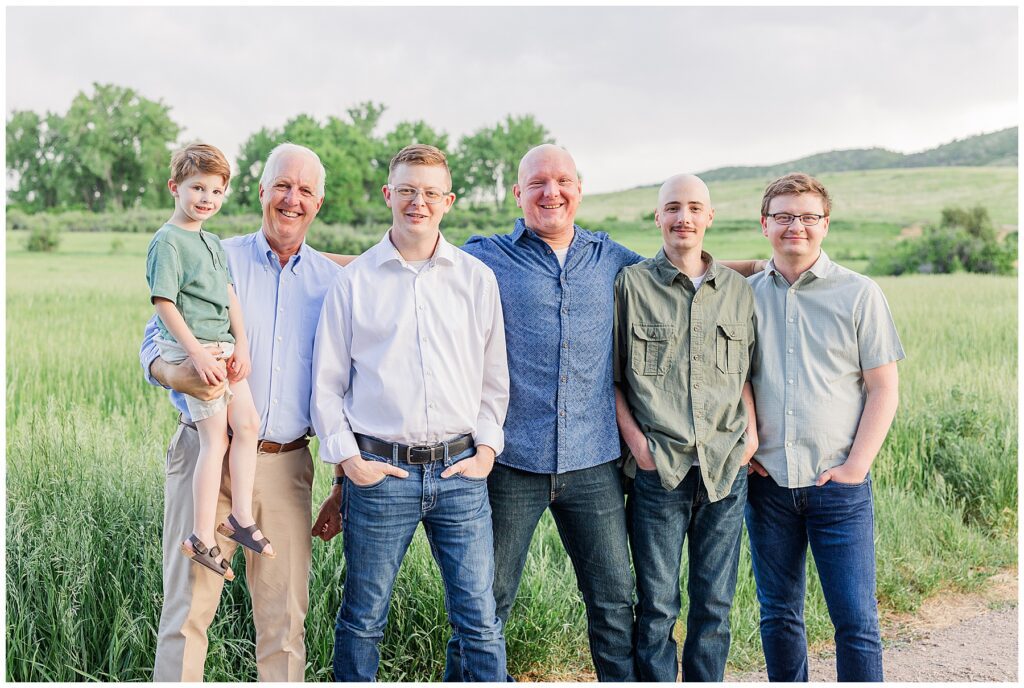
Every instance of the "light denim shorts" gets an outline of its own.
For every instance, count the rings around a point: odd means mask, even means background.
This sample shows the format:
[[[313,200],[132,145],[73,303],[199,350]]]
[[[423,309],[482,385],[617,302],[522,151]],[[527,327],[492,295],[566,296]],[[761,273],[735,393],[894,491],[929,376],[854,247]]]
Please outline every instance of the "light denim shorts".
[[[187,394],[183,395],[190,415],[193,422],[198,422],[209,418],[227,407],[234,395],[228,386],[222,396],[209,401],[200,400]],[[161,357],[168,363],[177,364],[186,360],[188,355],[182,346],[177,342],[157,336],[153,338],[159,349]],[[235,344],[228,342],[203,342],[204,348],[220,348],[222,353],[215,357],[224,361],[232,355]]]

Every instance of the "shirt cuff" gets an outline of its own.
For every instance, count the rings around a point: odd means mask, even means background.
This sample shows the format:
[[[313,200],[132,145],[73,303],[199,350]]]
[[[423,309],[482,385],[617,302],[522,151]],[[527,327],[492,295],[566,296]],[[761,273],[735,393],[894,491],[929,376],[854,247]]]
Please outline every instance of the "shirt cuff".
[[[346,459],[356,455],[360,453],[354,433],[350,431],[343,431],[336,434],[325,437],[321,439],[319,454],[320,459],[325,463],[334,464],[340,463]]]
[[[504,433],[502,427],[497,425],[490,420],[478,419],[476,431],[474,434],[474,443],[477,445],[486,445],[493,448],[496,456],[501,454],[504,448]]]
[[[150,369],[152,362],[156,360],[159,356],[159,349],[155,346],[151,346],[143,349],[140,353],[140,362],[143,368],[146,381],[151,385],[159,387],[169,388],[165,386],[153,376]]]

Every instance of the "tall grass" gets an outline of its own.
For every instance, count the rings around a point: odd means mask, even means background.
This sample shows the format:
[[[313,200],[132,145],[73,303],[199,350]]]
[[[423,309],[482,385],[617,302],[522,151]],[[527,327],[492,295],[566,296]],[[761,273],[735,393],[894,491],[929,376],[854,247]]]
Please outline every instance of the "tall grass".
[[[149,237],[126,235],[112,255],[110,234],[65,235],[57,255],[27,254],[21,237],[7,233],[7,373],[6,678],[13,681],[148,680],[151,675],[161,597],[162,462],[175,419],[164,393],[143,383],[136,353],[143,325],[149,315],[142,260]],[[989,573],[1016,560],[1016,281],[1009,278],[959,275],[881,279],[909,356],[901,366],[901,405],[895,426],[875,466],[879,597],[884,610],[913,610],[925,596],[945,586],[971,588]],[[550,518],[544,518],[533,542],[520,594],[507,628],[511,672],[518,677],[581,676],[589,669],[583,606],[571,570]],[[401,570],[384,641],[380,678],[387,680],[440,680],[447,632],[439,577],[424,538],[418,534]],[[255,680],[254,634],[241,557],[238,580],[228,586],[211,632],[206,679],[221,681]],[[339,538],[328,544],[315,541],[307,633],[307,680],[329,680],[334,624],[345,569]],[[756,599],[748,550],[744,542],[733,619],[732,669],[749,668],[760,660]],[[833,633],[816,578],[809,562],[808,635],[813,644]],[[318,505],[328,490],[328,471],[317,468],[313,502]]]

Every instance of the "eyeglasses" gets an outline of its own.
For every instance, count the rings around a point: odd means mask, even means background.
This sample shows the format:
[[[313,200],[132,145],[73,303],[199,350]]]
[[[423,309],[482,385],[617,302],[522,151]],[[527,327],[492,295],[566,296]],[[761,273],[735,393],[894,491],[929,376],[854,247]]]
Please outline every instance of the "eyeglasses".
[[[443,201],[448,192],[435,188],[431,188],[421,189],[414,187],[403,185],[395,185],[387,184],[388,188],[392,190],[401,200],[410,201],[414,200],[418,194],[422,194],[424,201],[428,204],[436,204]]]
[[[798,216],[790,213],[775,213],[766,215],[773,219],[780,225],[786,226],[790,225],[798,218],[803,226],[808,227],[817,225],[825,215],[806,213]]]

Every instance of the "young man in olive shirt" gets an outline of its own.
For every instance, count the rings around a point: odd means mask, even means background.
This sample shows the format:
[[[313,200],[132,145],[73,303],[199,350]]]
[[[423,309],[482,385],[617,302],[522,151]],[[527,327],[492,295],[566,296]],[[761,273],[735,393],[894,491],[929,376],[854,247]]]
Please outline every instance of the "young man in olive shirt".
[[[636,654],[638,677],[640,681],[675,681],[679,673],[673,629],[680,610],[679,577],[683,543],[689,540],[689,608],[682,666],[683,681],[722,681],[730,642],[728,617],[735,589],[747,483],[747,463],[757,447],[756,428],[749,382],[749,362],[754,343],[753,296],[744,278],[716,261],[702,249],[703,237],[715,214],[706,185],[694,175],[676,175],[661,186],[655,217],[665,243],[656,257],[623,269],[615,282],[615,368],[617,419],[621,435],[629,449],[624,469],[635,481],[629,500],[630,536],[638,591]]]

